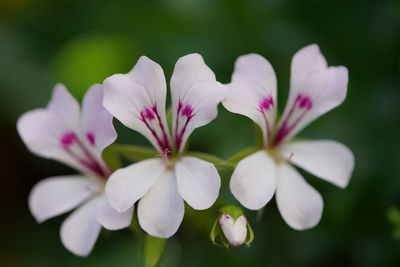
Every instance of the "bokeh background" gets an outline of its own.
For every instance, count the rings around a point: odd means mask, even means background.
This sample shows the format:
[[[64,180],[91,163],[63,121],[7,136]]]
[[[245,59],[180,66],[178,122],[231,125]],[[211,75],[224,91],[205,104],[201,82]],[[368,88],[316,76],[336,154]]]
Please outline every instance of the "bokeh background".
[[[24,112],[47,104],[54,84],[62,81],[78,99],[92,83],[100,83],[111,74],[128,72],[140,55],[146,55],[161,64],[169,81],[175,61],[182,56],[195,51],[202,54],[221,82],[229,82],[235,59],[241,54],[256,52],[266,57],[274,66],[278,79],[280,110],[284,105],[288,91],[290,63],[292,55],[303,46],[313,43],[319,44],[330,65],[346,65],[350,74],[348,96],[344,104],[310,125],[300,136],[308,138],[337,140],[348,145],[356,155],[356,167],[349,187],[343,190],[304,173],[308,181],[321,192],[325,203],[323,218],[318,226],[313,229],[301,232],[290,229],[281,218],[273,201],[268,205],[260,222],[255,222],[255,212],[245,211],[255,230],[255,240],[250,248],[243,247],[227,249],[211,245],[207,234],[216,215],[215,211],[203,212],[190,211],[176,237],[170,240],[160,266],[400,266],[400,240],[395,240],[392,233],[394,226],[386,219],[389,207],[400,206],[400,2],[396,0],[328,0],[324,1],[254,0],[161,0],[157,1],[45,0],[0,0],[0,119],[1,123],[0,236],[0,266],[141,266],[141,251],[140,238],[127,230],[112,232],[103,231],[91,255],[85,259],[78,258],[63,248],[59,239],[59,227],[65,215],[38,225],[28,211],[27,200],[30,189],[39,180],[50,176],[73,173],[74,171],[56,162],[36,157],[28,152],[17,135],[15,127],[17,118]],[[191,149],[211,153],[225,158],[244,148],[255,144],[254,127],[248,118],[230,114],[220,107],[220,116],[212,123],[195,131],[191,139]],[[119,135],[118,142],[149,145],[144,138],[115,122]],[[228,170],[223,175],[224,183],[222,198],[235,203],[227,190]]]

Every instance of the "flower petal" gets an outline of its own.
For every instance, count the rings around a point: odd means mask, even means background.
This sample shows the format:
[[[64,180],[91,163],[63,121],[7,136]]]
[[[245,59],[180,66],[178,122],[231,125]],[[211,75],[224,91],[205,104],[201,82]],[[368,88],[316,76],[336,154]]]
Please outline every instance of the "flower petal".
[[[29,207],[31,212],[37,221],[40,223],[48,219],[72,210],[86,199],[96,193],[101,187],[100,183],[93,179],[77,175],[71,176],[61,176],[48,178],[41,181],[34,186],[29,196]]]
[[[108,180],[106,186],[106,196],[111,206],[115,209],[120,212],[126,211],[132,207],[136,201],[140,199],[151,187],[155,185],[157,181],[165,171],[165,165],[161,159],[148,159],[118,170],[113,173]]]
[[[275,123],[277,100],[276,92],[277,88],[276,75],[270,63],[264,58],[257,54],[250,54],[241,56],[236,60],[234,72],[232,76],[232,80],[229,86],[230,90],[223,102],[224,107],[231,112],[243,115],[251,119],[260,126],[263,132],[264,140],[266,142]]]
[[[206,161],[193,157],[186,156],[180,159],[175,165],[175,169],[179,193],[188,204],[193,208],[199,210],[208,209],[217,200],[221,183],[219,174],[214,165]]]
[[[237,200],[245,207],[249,209],[256,210],[260,209],[266,205],[272,198],[276,187],[276,178],[275,163],[273,159],[268,155],[266,151],[262,150],[254,153],[240,161],[233,172],[230,182],[230,190]]]
[[[126,126],[144,135],[160,152],[164,152],[165,147],[161,145],[168,146],[169,140],[169,134],[167,128],[165,111],[166,91],[166,82],[162,68],[156,63],[143,55],[138,61],[134,68],[127,74],[116,74],[108,78],[104,82],[104,95],[103,102],[105,107],[109,112]]]
[[[149,234],[161,238],[168,238],[175,234],[179,227],[183,219],[184,213],[184,205],[183,200],[178,191],[175,175],[172,171],[166,172],[144,197],[139,201],[138,208],[138,217],[141,228]]]
[[[84,204],[65,219],[61,227],[60,233],[61,235],[61,240],[64,246],[70,251],[76,255],[84,257],[88,255],[92,250],[101,230],[101,225],[97,222],[96,215],[101,205],[103,197],[97,197]]]
[[[300,141],[283,144],[280,148],[281,153],[291,162],[316,176],[343,188],[347,186],[354,168],[354,157],[350,149],[344,145],[334,141],[323,140],[319,141]]]
[[[281,118],[276,136],[274,141],[275,145],[291,138],[308,124],[320,116],[339,105],[344,101],[347,92],[348,74],[347,68],[342,66],[334,67],[327,67],[326,62],[317,45],[310,45],[297,52],[292,61],[291,86],[289,97],[285,110]]]
[[[298,230],[303,230],[311,228],[317,225],[321,218],[323,207],[323,201],[321,195],[311,186],[304,179],[294,168],[287,164],[282,163],[277,166],[277,175],[278,177],[276,193],[276,199],[278,208],[285,222],[292,228]]]
[[[100,156],[104,148],[113,143],[116,139],[117,135],[112,123],[113,116],[104,108],[103,103],[103,85],[97,84],[90,87],[83,100],[82,111],[82,125],[83,133],[91,146],[95,148],[98,156]]]
[[[47,110],[51,113],[55,115],[61,123],[65,125],[67,129],[79,131],[80,129],[79,125],[80,119],[80,109],[78,101],[72,96],[63,84],[58,84],[54,87],[52,97],[49,103],[48,102]]]
[[[211,69],[205,64],[203,58],[198,54],[190,54],[179,59],[176,64],[174,70],[171,80],[171,84],[173,119],[173,134],[176,147],[178,152],[183,150],[187,139],[194,129],[206,125],[216,118],[218,112],[217,107],[226,95],[227,91],[226,87],[216,81],[215,76]]]
[[[102,203],[97,213],[97,220],[100,225],[109,230],[117,230],[125,228],[129,226],[131,222],[133,210],[134,208],[132,207],[126,211],[123,212],[119,212],[112,208],[105,197],[103,197]]]

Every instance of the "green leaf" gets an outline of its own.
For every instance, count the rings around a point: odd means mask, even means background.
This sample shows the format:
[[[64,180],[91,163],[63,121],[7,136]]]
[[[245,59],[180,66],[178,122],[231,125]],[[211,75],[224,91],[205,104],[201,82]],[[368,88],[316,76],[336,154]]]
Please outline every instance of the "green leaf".
[[[114,144],[110,146],[110,150],[115,153],[119,154],[122,157],[128,160],[133,161],[140,161],[145,159],[152,158],[156,157],[158,154],[158,152],[152,148],[139,146],[132,145]]]
[[[244,214],[243,210],[240,208],[234,205],[228,205],[230,206],[225,206],[219,209],[220,212],[228,214],[233,217],[234,221],[235,220],[239,219],[237,218]]]
[[[235,167],[239,161],[253,153],[260,149],[256,147],[250,147],[245,149],[244,149],[239,152],[235,154],[229,158],[224,162],[224,165],[227,166]]]
[[[214,223],[210,233],[210,238],[213,244],[218,244],[215,241],[216,237],[221,233],[221,230],[219,222],[219,218],[218,216]]]
[[[248,247],[254,239],[254,232],[249,223],[247,221],[247,235],[245,243]]]
[[[390,207],[387,212],[387,217],[390,223],[400,226],[400,210],[398,208],[394,207]]]
[[[158,264],[165,249],[167,241],[167,239],[165,239],[154,237],[150,235],[146,235],[144,246],[144,256],[145,266],[148,267],[153,267],[157,265]]]
[[[110,146],[103,150],[102,157],[103,159],[109,168],[113,171],[114,171],[122,167],[121,159],[120,158],[116,152],[112,150],[111,146]]]

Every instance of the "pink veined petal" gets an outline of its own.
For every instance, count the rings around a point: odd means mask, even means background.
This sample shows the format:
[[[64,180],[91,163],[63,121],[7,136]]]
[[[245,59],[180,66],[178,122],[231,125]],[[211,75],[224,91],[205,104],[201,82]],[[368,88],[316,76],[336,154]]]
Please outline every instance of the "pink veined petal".
[[[292,61],[291,86],[289,98],[284,112],[278,125],[278,128],[272,145],[276,145],[289,139],[299,132],[307,125],[320,116],[341,104],[344,100],[347,92],[348,74],[347,68],[342,66],[334,67],[327,67],[326,62],[317,45],[311,45],[302,49],[294,56]]]
[[[97,84],[89,88],[88,92],[84,96],[82,108],[82,126],[83,134],[86,140],[89,145],[96,153],[99,158],[101,157],[101,154],[104,148],[113,143],[116,139],[117,135],[112,123],[113,116],[104,108],[103,103],[103,85]]]
[[[284,157],[289,159],[289,161],[314,175],[334,184],[342,188],[346,187],[349,181],[354,168],[354,156],[350,149],[344,145],[335,141],[325,140],[320,140],[318,141],[299,141],[287,143],[279,147],[280,151]]]
[[[52,96],[47,106],[47,110],[51,113],[55,115],[60,122],[60,124],[64,124],[67,129],[71,130],[80,131],[80,116],[81,116],[79,103],[69,92],[63,84],[58,84],[54,87]]]
[[[76,207],[84,201],[98,192],[101,188],[99,181],[78,175],[72,175],[70,176],[65,176],[51,177],[38,182],[33,188],[30,193],[28,202],[31,213],[39,223],[51,218],[67,212]]]
[[[105,107],[109,112],[126,126],[144,135],[154,146],[158,150],[163,153],[169,148],[170,139],[167,125],[165,112],[166,90],[166,84],[164,74],[162,68],[156,63],[143,55],[138,61],[134,68],[127,74],[117,74],[107,78],[104,82],[104,94],[103,103]]]
[[[228,85],[230,90],[223,102],[224,107],[231,112],[240,114],[249,118],[259,125],[263,132],[264,143],[267,142],[275,123],[277,100],[276,92],[277,86],[276,75],[270,63],[264,58],[257,54],[247,54],[239,57],[236,61],[231,83]]]
[[[239,162],[234,171],[231,177],[230,184],[230,190],[237,200],[245,207],[249,209],[256,210],[260,209],[266,205],[270,201],[274,194],[276,186],[276,169],[274,160],[263,150],[261,150],[248,156]]]
[[[149,159],[141,161],[115,171],[108,180],[106,186],[106,192],[107,198],[111,206],[119,212],[123,212],[131,208],[137,200],[147,193],[150,188],[153,187],[166,170],[166,167],[162,159]]]
[[[181,152],[185,145],[187,139],[194,129],[206,125],[216,118],[218,112],[217,107],[226,95],[227,91],[226,87],[216,81],[215,76],[211,69],[205,64],[203,58],[198,54],[189,54],[179,59],[176,64],[174,70],[171,80],[171,84],[173,119],[173,138],[177,151]]]
[[[321,218],[323,207],[323,201],[321,195],[311,186],[304,179],[293,167],[285,163],[282,163],[277,165],[277,172],[278,180],[277,178],[276,200],[278,208],[285,222],[292,228],[298,230],[303,230],[311,228],[317,225]]]
[[[102,201],[102,203],[97,213],[97,220],[99,224],[108,230],[117,230],[125,228],[129,226],[131,222],[134,207],[132,207],[126,211],[122,212],[119,212],[112,208],[108,202],[105,196],[103,196]]]
[[[183,219],[184,213],[184,205],[183,200],[178,191],[175,174],[171,171],[167,171],[157,182],[144,196],[139,202],[138,207],[138,216],[140,227],[150,235],[162,238],[168,238],[175,234],[179,227]]]
[[[66,218],[62,224],[60,232],[61,238],[62,243],[69,251],[78,256],[85,257],[91,252],[98,237],[101,229],[101,225],[97,222],[96,215],[102,203],[103,197],[102,195],[91,200],[84,204],[70,215]]]
[[[60,161],[82,172],[87,172],[87,169],[74,159],[63,147],[60,141],[64,134],[70,132],[70,129],[54,114],[44,109],[35,109],[24,114],[17,120],[17,129],[20,136],[24,143],[31,152],[39,156]]]
[[[186,156],[180,159],[175,165],[175,169],[177,180],[178,190],[183,199],[193,208],[199,210],[207,209],[212,206],[218,197],[220,187],[221,183],[219,174],[214,165],[206,161],[193,157]]]

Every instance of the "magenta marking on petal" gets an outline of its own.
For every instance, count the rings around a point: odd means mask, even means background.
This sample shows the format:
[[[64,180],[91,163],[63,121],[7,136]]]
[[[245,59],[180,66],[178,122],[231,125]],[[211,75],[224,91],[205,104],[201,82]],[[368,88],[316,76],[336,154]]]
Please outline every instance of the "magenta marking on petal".
[[[81,141],[78,137],[76,133],[72,132],[67,132],[61,137],[60,142],[63,148],[71,157],[82,165],[87,169],[100,177],[107,179],[111,172],[107,166],[102,167],[100,162],[96,158],[87,148]],[[94,145],[94,137],[93,133],[88,133],[87,136],[88,139],[91,144]]]
[[[292,131],[304,117],[309,110],[313,108],[313,102],[310,96],[303,94],[299,94],[296,98],[292,106],[277,132],[276,131],[275,137],[272,143],[272,146],[276,146],[280,144]],[[288,121],[292,120],[291,123]]]
[[[274,104],[273,98],[269,96],[266,96],[259,102],[258,109],[261,113],[264,119],[266,129],[265,134],[266,134],[265,139],[266,140],[268,140],[269,134],[270,136],[271,128],[270,123],[267,116],[267,112],[269,112]]]
[[[152,108],[146,107],[140,112],[140,119],[146,126],[150,131],[153,136],[156,140],[157,144],[159,147],[161,151],[170,151],[169,146],[169,144],[168,135],[166,131],[166,127],[164,125],[158,112],[156,104],[151,107]],[[153,120],[157,118],[158,124],[158,126],[161,132],[161,136],[158,136],[153,124],[152,125],[148,122]]]
[[[60,141],[63,146],[69,146],[76,142],[77,138],[76,134],[73,132],[68,132],[66,133],[62,136]]]
[[[192,115],[193,109],[190,105],[188,105],[188,104],[184,106],[181,112],[181,116],[190,117]]]
[[[87,138],[90,144],[93,146],[95,145],[95,136],[93,132],[88,132],[86,135]]]
[[[178,103],[177,113],[175,124],[175,141],[176,149],[179,153],[183,140],[183,136],[187,128],[189,121],[195,116],[193,107],[189,104],[183,104],[180,100]],[[186,118],[185,122],[183,126],[179,132],[179,117],[184,117]]]

